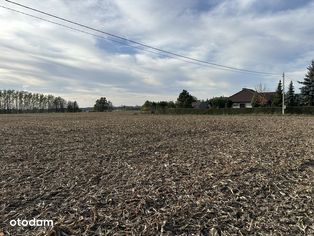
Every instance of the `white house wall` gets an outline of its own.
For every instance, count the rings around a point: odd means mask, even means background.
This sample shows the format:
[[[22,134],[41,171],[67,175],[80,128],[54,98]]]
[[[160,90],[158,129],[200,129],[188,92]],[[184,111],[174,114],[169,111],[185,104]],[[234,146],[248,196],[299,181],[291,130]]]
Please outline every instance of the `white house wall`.
[[[233,103],[232,106],[232,108],[240,108],[240,104],[240,103]],[[245,108],[252,108],[252,107],[251,103],[242,103],[241,104],[245,104]]]

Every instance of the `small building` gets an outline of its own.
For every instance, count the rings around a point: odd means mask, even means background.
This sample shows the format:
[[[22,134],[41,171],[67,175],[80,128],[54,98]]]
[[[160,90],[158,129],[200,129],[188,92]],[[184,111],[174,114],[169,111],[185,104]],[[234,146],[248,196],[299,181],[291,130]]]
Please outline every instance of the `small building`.
[[[242,90],[231,96],[229,98],[232,102],[233,103],[232,108],[252,108],[252,101],[254,97],[255,93],[259,102],[259,103],[265,106],[270,106],[271,104],[272,98],[275,94],[275,92],[268,92],[258,93],[254,90],[253,89],[243,88]]]

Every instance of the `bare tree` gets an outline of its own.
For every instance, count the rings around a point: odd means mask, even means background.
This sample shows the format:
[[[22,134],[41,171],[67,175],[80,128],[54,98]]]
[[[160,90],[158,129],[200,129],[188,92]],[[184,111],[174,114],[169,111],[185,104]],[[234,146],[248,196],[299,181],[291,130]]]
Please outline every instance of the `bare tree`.
[[[265,85],[261,83],[260,83],[256,86],[255,87],[255,92],[253,97],[251,103],[253,107],[263,106],[267,105],[267,98],[265,92],[266,94],[267,89]]]

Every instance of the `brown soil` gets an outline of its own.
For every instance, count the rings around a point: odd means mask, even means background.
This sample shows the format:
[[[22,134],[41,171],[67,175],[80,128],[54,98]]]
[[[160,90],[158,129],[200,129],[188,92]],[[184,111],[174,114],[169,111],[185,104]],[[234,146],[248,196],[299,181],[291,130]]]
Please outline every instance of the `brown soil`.
[[[1,169],[0,190],[0,234],[9,235],[314,235],[314,118],[291,116],[193,116],[139,115],[115,113],[90,113],[88,114],[69,114],[5,115],[0,116],[0,165]],[[11,219],[46,219],[54,221],[55,227],[12,227],[9,223]]]

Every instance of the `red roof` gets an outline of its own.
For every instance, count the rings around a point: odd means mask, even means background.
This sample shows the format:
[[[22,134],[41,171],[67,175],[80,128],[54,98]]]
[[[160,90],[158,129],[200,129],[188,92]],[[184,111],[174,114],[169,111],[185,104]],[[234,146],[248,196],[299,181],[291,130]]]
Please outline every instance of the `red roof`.
[[[275,92],[264,92],[259,94],[269,101],[271,101],[273,96],[277,93]]]
[[[253,97],[255,93],[255,91],[251,89],[243,88],[242,90],[228,98],[234,103],[249,103],[251,102]]]
[[[234,103],[251,103],[253,97],[256,92],[256,91],[251,89],[243,88],[242,90],[235,94],[229,97],[230,100]],[[266,103],[272,100],[272,96],[276,93],[274,92],[262,92],[264,93],[259,93],[260,97],[264,100],[264,99],[267,100]]]

